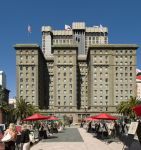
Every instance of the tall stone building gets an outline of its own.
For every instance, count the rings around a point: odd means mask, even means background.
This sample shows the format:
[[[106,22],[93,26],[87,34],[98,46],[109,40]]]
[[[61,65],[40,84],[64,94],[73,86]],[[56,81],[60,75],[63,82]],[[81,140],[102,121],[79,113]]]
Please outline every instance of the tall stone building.
[[[135,72],[136,64],[136,50],[138,46],[134,44],[108,44],[108,28],[100,26],[86,27],[84,22],[72,22],[72,27],[67,30],[54,30],[49,26],[42,26],[42,50],[36,44],[30,45],[24,44],[15,46],[16,51],[17,81],[17,96],[21,97],[34,104],[40,106],[40,108],[49,113],[60,117],[66,115],[76,122],[80,120],[85,116],[92,115],[103,112],[116,113],[116,106],[122,101],[136,95],[136,70]]]
[[[17,98],[22,98],[31,103],[42,108],[46,108],[48,102],[47,99],[47,95],[48,95],[46,91],[47,91],[47,76],[46,61],[41,50],[39,46],[35,44],[18,44],[15,46],[16,52],[16,72],[17,94]]]

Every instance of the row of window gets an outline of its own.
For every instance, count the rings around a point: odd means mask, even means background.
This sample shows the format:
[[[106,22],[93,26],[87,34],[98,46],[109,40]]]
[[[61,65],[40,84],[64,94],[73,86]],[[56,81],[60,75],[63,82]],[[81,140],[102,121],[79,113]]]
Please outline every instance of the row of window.
[[[34,90],[28,91],[30,90],[25,90],[26,95],[27,93],[28,95],[31,91],[32,94],[35,94],[35,91]],[[20,90],[20,94],[22,94],[25,92],[23,90]]]
[[[101,96],[97,97],[99,96],[94,96],[94,100],[98,99],[102,99],[100,100],[105,99],[107,100],[108,98],[108,96]]]
[[[63,81],[64,82],[68,82],[69,80],[70,84],[72,82],[72,78],[67,79],[65,78],[62,79],[62,81],[59,77],[58,79],[58,83],[61,83]]]
[[[30,54],[34,54],[35,51],[33,50],[23,50],[25,51],[21,50],[20,51],[19,50],[20,54],[24,54],[29,55]]]
[[[27,96],[23,97],[21,94],[20,98],[22,99],[26,99],[26,101],[32,101],[30,100],[35,101],[35,96],[30,96],[32,97]]]
[[[125,71],[129,70],[132,71],[133,69],[133,67],[115,67],[115,70],[118,71],[124,71],[125,69]]]
[[[101,84],[93,84],[93,86],[94,88],[99,86],[101,88],[105,87],[103,86],[108,87],[108,84],[103,84],[105,83]]]
[[[132,65],[134,63],[132,61],[128,62],[119,62],[121,61],[117,62],[116,60],[115,64],[118,65]]]
[[[61,105],[63,103],[59,101],[58,100],[58,105]],[[66,105],[66,101],[64,101],[63,105]],[[72,105],[72,101],[71,102],[70,100],[69,105]]]
[[[129,72],[130,73],[117,73],[116,71],[115,76],[118,77],[124,77],[122,76],[128,77],[126,76],[131,77],[132,77],[133,73]]]
[[[57,86],[59,90],[61,87],[66,88],[67,86],[67,84],[61,84],[63,85],[59,84]],[[71,89],[72,88],[72,84],[69,84],[69,88]]]
[[[109,91],[107,90],[102,91],[104,90],[97,91],[99,90],[94,90],[94,94],[97,94],[99,92],[101,94],[106,93],[107,95]]]
[[[28,85],[30,84],[27,84],[23,85],[25,84],[20,84],[20,89],[22,89],[24,85],[26,88],[27,89],[31,86],[32,89],[36,87],[35,86],[34,84]]]
[[[58,71],[72,71],[72,67],[71,66],[69,67],[64,66],[62,67],[58,66],[57,69],[58,67]]]
[[[25,78],[20,78],[20,82],[25,82],[23,81],[28,82],[30,81],[33,82],[36,80],[34,78],[28,79],[30,78],[27,78],[23,79]]]
[[[30,70],[34,71],[35,69],[35,67],[33,66],[19,66],[21,71],[24,70],[29,71],[27,70],[32,71]]]
[[[58,72],[58,77],[64,75],[62,76],[67,76],[67,75],[71,77],[72,77],[72,72]]]
[[[35,72],[28,73],[30,72],[27,72],[25,73],[26,77],[31,75],[33,78],[35,74],[33,73]],[[22,72],[20,72],[20,77],[23,77],[24,73]]]
[[[59,95],[58,98],[58,100],[62,100],[62,97],[63,97],[64,101],[67,101],[68,99],[71,100],[72,100],[72,96],[70,96],[67,98],[67,96],[62,96]]]
[[[72,44],[73,42],[73,40],[71,39],[53,39],[53,44]]]
[[[130,81],[131,83],[133,81],[131,77],[130,79],[124,78],[126,79],[120,78],[116,78],[116,82],[124,82],[122,81],[126,82]]]
[[[58,94],[62,94],[63,91],[63,94],[67,94],[68,92],[68,91],[64,90],[65,91],[58,90]],[[70,90],[69,89],[69,94],[72,94],[72,90]]]

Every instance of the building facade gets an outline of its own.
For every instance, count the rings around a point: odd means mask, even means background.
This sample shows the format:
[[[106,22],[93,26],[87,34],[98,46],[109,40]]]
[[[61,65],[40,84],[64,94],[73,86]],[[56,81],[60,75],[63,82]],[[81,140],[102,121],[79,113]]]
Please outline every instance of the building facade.
[[[137,99],[141,100],[141,76],[139,75],[140,76],[136,76],[136,90],[137,88],[136,92],[137,91],[136,95]]]
[[[36,106],[38,106],[42,108],[47,105],[46,94],[47,96],[46,89],[47,84],[46,65],[46,60],[45,60],[41,50],[39,46],[35,44],[18,44],[15,46],[16,52],[16,72],[17,94],[17,98],[22,98]]]
[[[0,71],[0,85],[4,88],[6,88],[6,75],[4,71]]]
[[[54,30],[49,26],[42,26],[42,51],[38,45],[30,45],[24,44],[15,46],[16,52],[17,88],[17,96],[23,98],[32,103],[40,107],[41,109],[50,114],[54,114],[61,117],[65,115],[73,119],[74,122],[77,122],[86,116],[92,115],[103,112],[116,113],[116,107],[122,100],[128,100],[132,96],[136,96],[136,50],[138,46],[134,44],[108,44],[108,29],[102,26],[86,27],[85,22],[74,22],[71,29],[67,30]]]

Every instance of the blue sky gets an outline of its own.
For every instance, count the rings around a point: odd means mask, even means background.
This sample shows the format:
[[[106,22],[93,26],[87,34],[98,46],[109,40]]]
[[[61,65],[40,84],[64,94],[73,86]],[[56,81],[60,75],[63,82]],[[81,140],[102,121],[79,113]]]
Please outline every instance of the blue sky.
[[[109,43],[116,44],[137,44],[141,46],[141,0],[117,0],[119,1],[111,0],[73,0],[69,1],[63,0],[0,0],[0,70],[5,71],[7,78],[7,87],[10,91],[10,98],[16,96],[16,58],[15,51],[13,45],[20,43],[37,43],[41,46],[41,26],[45,25],[49,25],[56,29],[64,29],[64,24],[70,24],[75,21],[82,21],[86,22],[86,26],[101,25],[108,27],[109,31]],[[141,48],[137,49],[137,67],[141,70]],[[32,27],[32,34],[28,37],[27,28],[29,23]]]

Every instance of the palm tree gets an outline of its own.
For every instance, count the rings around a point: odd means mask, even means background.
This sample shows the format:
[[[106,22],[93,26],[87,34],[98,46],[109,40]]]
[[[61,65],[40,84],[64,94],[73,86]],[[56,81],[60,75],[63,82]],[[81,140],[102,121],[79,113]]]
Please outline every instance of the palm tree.
[[[21,98],[20,99],[16,99],[16,107],[13,112],[14,115],[16,120],[21,120],[27,117],[28,116],[29,116],[39,111],[38,110],[35,106],[34,106],[28,102],[26,102],[26,100]]]
[[[132,95],[128,101],[123,101],[119,104],[117,108],[117,112],[122,114],[123,115],[128,117],[132,119],[136,118],[135,117],[135,114],[133,110],[132,109],[133,107],[139,104],[141,104],[141,101],[139,100],[135,97],[132,97]]]

